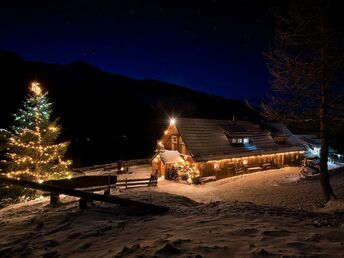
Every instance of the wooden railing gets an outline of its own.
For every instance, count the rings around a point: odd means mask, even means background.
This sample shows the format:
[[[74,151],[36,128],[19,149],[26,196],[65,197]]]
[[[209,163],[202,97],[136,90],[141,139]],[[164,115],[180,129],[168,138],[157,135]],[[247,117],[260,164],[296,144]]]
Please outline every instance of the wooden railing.
[[[18,180],[0,176],[0,182],[10,184],[22,186],[49,192],[51,193],[51,204],[56,205],[58,201],[58,195],[63,194],[71,196],[80,197],[79,203],[80,209],[85,209],[87,206],[87,201],[92,201],[92,200],[110,203],[117,204],[125,206],[134,206],[141,209],[147,209],[150,213],[154,213],[159,214],[167,211],[169,209],[166,207],[157,205],[149,203],[145,203],[109,195],[103,195],[92,193],[86,191],[82,191],[70,188],[63,187],[47,183],[39,183],[31,181],[25,180]]]
[[[124,188],[126,189],[130,188],[143,187],[147,186],[148,187],[153,186],[157,186],[158,182],[156,177],[151,176],[150,178],[133,179],[129,179],[117,180],[116,185],[116,187]]]
[[[81,173],[86,171],[97,170],[105,170],[103,171],[110,170],[114,170],[118,169],[118,165],[117,161],[112,163],[103,164],[99,165],[95,165],[87,167],[76,168],[72,169],[74,172],[78,172]],[[150,159],[135,159],[137,160],[133,160],[121,161],[124,166],[127,167],[141,165],[146,165],[150,164]]]

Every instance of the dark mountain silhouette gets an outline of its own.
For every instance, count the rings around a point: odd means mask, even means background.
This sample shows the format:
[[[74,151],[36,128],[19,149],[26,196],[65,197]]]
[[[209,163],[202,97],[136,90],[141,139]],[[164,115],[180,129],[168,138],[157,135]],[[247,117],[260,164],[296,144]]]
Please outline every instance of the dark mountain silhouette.
[[[29,83],[34,80],[40,81],[44,89],[49,91],[50,100],[54,102],[54,112],[63,128],[62,138],[71,140],[71,144],[68,154],[73,160],[75,166],[112,162],[118,159],[126,159],[150,157],[154,152],[156,141],[161,135],[168,122],[168,115],[173,116],[232,119],[234,113],[237,120],[247,118],[254,119],[258,116],[241,102],[202,93],[180,86],[153,80],[137,80],[104,72],[84,62],[74,62],[66,65],[50,64],[25,61],[21,56],[1,50],[0,55],[1,98],[0,103],[0,128],[9,128],[13,121],[10,114],[16,112],[27,95]]]

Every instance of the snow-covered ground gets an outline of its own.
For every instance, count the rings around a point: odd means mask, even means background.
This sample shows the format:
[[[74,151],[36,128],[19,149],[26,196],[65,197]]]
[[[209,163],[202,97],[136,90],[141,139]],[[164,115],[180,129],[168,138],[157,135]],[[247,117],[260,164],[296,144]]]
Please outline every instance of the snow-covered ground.
[[[225,201],[247,201],[267,205],[287,207],[291,208],[312,210],[321,206],[323,203],[318,177],[308,178],[302,181],[301,168],[297,167],[286,167],[278,170],[270,170],[263,172],[258,172],[224,179],[212,182],[202,185],[188,185],[180,184],[166,180],[159,183],[158,191],[166,192],[174,194],[184,195],[198,202]],[[337,173],[332,178],[332,184],[339,197],[344,197],[344,173]]]
[[[315,257],[344,257],[344,212],[331,213],[335,210],[341,210],[344,204],[340,201],[332,202],[324,208],[319,208],[322,200],[318,178],[300,179],[299,168],[283,168],[285,169],[261,172],[225,179],[198,186],[189,185],[166,181],[160,181],[157,188],[146,188],[116,191],[112,192],[123,197],[169,206],[171,210],[165,214],[157,216],[148,215],[142,216],[131,216],[125,208],[107,204],[96,203],[84,212],[79,211],[76,199],[69,197],[63,197],[63,203],[57,209],[48,206],[49,200],[45,198],[10,206],[0,210],[0,257],[139,257]],[[338,196],[344,199],[344,173],[337,172],[332,174],[332,183]],[[141,167],[139,177],[149,171]],[[298,208],[312,209],[316,212],[302,210]],[[135,173],[129,175],[134,178]]]

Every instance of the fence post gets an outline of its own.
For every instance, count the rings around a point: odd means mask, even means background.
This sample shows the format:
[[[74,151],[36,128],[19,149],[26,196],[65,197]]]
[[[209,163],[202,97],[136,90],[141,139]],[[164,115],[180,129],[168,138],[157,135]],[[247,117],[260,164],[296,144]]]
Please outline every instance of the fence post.
[[[111,177],[112,176],[108,175],[108,188],[104,191],[104,195],[110,195],[111,191],[110,189],[111,187]]]
[[[87,199],[81,197],[79,200],[79,207],[81,210],[85,210],[87,207]]]
[[[59,202],[59,194],[52,192],[51,191],[50,198],[50,204],[54,207],[56,207]]]

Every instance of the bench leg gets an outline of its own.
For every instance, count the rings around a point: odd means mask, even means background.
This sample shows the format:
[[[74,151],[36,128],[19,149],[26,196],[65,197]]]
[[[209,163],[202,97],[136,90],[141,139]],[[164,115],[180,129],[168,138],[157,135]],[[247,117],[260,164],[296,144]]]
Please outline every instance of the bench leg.
[[[80,198],[79,201],[79,207],[81,210],[85,210],[87,207],[87,199],[83,198]]]
[[[50,205],[53,205],[51,206],[56,207],[58,204],[60,200],[59,195],[60,194],[55,193],[51,193],[50,196]]]
[[[105,196],[109,196],[110,195],[110,191],[111,190],[108,189],[104,190],[104,194]]]

